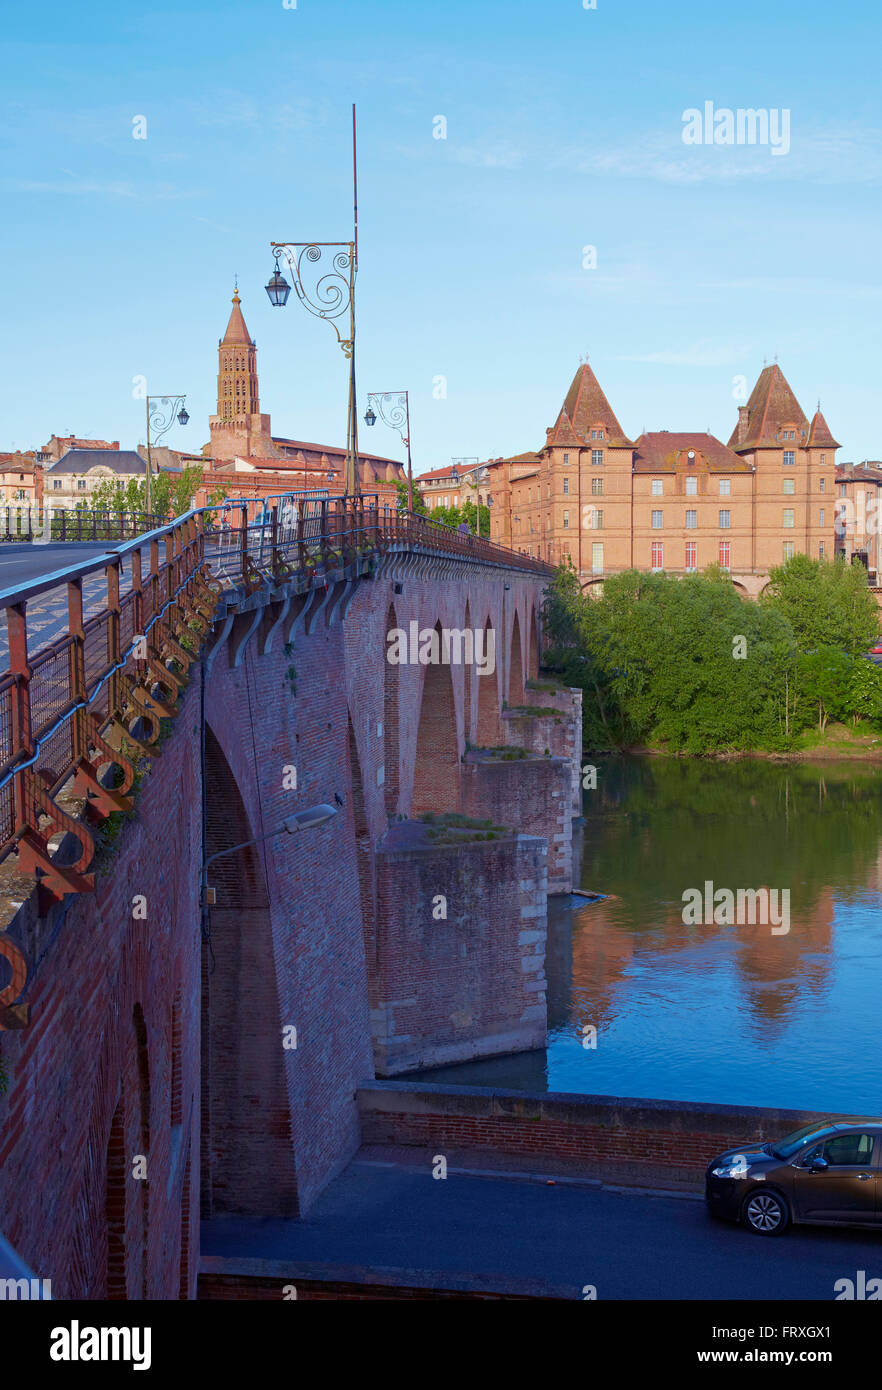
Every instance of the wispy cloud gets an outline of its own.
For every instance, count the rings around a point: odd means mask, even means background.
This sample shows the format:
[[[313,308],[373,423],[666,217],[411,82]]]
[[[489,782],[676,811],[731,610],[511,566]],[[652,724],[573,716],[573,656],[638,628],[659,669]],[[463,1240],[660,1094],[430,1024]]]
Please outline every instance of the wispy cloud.
[[[505,142],[489,142],[484,145],[474,143],[461,146],[451,145],[451,157],[454,162],[474,167],[507,169],[511,170],[519,168],[523,165],[526,156],[523,150]]]
[[[679,114],[672,113],[669,129],[635,132],[633,139],[626,142],[618,135],[607,142],[595,137],[595,148],[586,151],[584,147],[559,153],[552,161],[552,167],[567,167],[581,173],[602,177],[650,180],[670,184],[735,183],[748,180],[800,181],[827,184],[858,183],[865,184],[882,182],[882,130],[857,123],[819,131],[802,126],[797,112],[791,116],[791,150],[786,156],[773,157],[769,146],[687,146],[682,143],[682,126]]]
[[[694,342],[691,346],[679,349],[667,349],[639,354],[620,355],[613,360],[668,366],[708,367],[720,367],[737,364],[752,355],[753,349],[751,343],[723,344],[704,339]]]
[[[128,180],[103,180],[85,177],[71,177],[67,181],[55,180],[25,180],[11,181],[7,186],[15,191],[27,193],[118,198],[149,202],[182,200],[202,196],[201,191],[194,188],[180,189],[168,184],[147,185],[139,186]]]

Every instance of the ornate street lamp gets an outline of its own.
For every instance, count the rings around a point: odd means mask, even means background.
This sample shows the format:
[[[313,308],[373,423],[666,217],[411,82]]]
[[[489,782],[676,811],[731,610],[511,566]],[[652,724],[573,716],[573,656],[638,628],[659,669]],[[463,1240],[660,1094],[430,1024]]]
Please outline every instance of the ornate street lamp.
[[[338,343],[350,364],[345,491],[347,495],[359,495],[355,370],[355,282],[357,271],[357,198],[355,120],[355,105],[352,109],[353,131],[354,236],[351,242],[271,242],[275,264],[274,270],[265,288],[273,307],[285,307],[292,286],[281,272],[283,261],[290,274],[294,290],[301,303],[313,316],[328,321],[334,329]],[[346,311],[348,311],[348,336],[344,336]]]
[[[182,427],[188,423],[190,417],[184,406],[186,395],[170,396],[147,396],[146,398],[147,440],[147,454],[145,480],[145,509],[147,514],[151,515],[151,496],[152,446],[168,432],[175,418]]]
[[[407,449],[408,491],[408,512],[413,514],[413,485],[410,434],[409,395],[408,391],[398,392],[368,393],[368,407],[364,416],[365,423],[369,426],[373,426],[378,418],[389,427],[397,431]],[[376,415],[371,403],[376,403]]]

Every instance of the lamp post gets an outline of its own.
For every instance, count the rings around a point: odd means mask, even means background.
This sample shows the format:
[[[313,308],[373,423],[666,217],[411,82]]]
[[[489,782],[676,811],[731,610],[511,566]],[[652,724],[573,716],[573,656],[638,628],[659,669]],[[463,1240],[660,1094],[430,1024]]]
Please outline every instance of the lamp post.
[[[152,443],[156,443],[170,428],[175,418],[181,426],[186,426],[190,417],[185,408],[185,395],[171,396],[148,396],[146,398],[147,453],[145,480],[145,509],[147,514],[151,515],[151,503]]]
[[[208,866],[217,859],[285,833],[293,834],[317,827],[332,819],[337,813],[337,808],[326,803],[322,803],[299,812],[285,819],[282,826],[271,832],[217,852],[204,860],[202,868],[201,903],[203,910],[214,903],[214,890],[209,888],[207,878]]]
[[[359,495],[355,358],[355,282],[357,271],[357,189],[355,123],[355,105],[352,110],[353,156],[354,234],[350,242],[270,242],[276,266],[265,288],[271,303],[274,307],[285,307],[291,287],[281,270],[282,260],[288,266],[297,298],[313,316],[328,321],[334,329],[338,343],[350,364],[345,481],[345,495]],[[343,336],[338,321],[343,319],[348,309],[348,336]]]
[[[413,514],[413,481],[410,437],[409,392],[368,393],[368,407],[364,416],[365,423],[371,428],[379,417],[385,425],[398,431],[407,449],[408,492],[408,512]],[[372,402],[376,402],[377,414],[372,407]]]

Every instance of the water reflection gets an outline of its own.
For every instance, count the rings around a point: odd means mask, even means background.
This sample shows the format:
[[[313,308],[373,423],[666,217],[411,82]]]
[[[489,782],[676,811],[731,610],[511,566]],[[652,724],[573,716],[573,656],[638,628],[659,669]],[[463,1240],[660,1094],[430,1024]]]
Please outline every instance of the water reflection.
[[[578,838],[581,886],[611,895],[600,903],[575,906],[553,899],[549,919],[548,973],[549,1039],[546,1051],[433,1070],[426,1079],[565,1091],[876,1112],[882,1110],[878,1032],[882,978],[879,917],[882,864],[882,770],[870,765],[809,765],[616,758],[598,763],[598,789],[585,794],[585,824]],[[708,881],[731,890],[765,887],[790,890],[790,931],[775,936],[768,925],[683,925],[683,891]],[[584,1025],[598,1029],[596,1050],[582,1047]]]

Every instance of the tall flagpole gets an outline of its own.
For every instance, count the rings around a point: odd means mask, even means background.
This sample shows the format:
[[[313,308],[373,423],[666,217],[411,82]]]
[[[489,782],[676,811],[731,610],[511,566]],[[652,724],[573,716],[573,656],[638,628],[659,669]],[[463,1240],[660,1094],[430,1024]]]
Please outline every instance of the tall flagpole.
[[[360,494],[360,485],[358,459],[356,378],[355,353],[355,283],[358,261],[357,228],[357,157],[356,134],[356,108],[353,102],[352,111],[353,202],[353,252],[351,272],[351,292],[350,303],[351,325],[350,333],[351,341],[349,411],[345,489],[347,495],[356,496]]]

